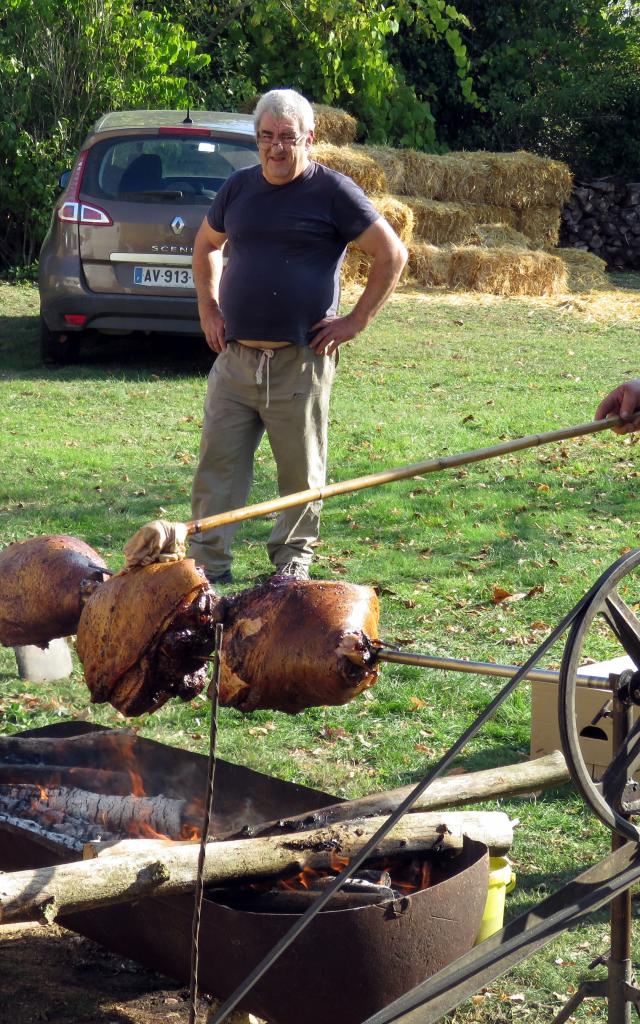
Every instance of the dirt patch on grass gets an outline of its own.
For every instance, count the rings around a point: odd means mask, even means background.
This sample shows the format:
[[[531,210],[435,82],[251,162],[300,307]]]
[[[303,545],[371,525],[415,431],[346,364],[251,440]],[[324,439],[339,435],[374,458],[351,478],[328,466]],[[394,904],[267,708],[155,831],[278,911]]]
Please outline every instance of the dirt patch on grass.
[[[161,1021],[177,1024],[187,1024],[189,1012],[188,991],[182,986],[131,961],[112,954],[99,945],[58,926],[29,925],[5,925],[0,927],[0,1024],[40,1024],[45,1021],[60,1024],[156,1024]],[[208,1005],[201,1001],[198,1020],[205,1021],[208,1015]]]

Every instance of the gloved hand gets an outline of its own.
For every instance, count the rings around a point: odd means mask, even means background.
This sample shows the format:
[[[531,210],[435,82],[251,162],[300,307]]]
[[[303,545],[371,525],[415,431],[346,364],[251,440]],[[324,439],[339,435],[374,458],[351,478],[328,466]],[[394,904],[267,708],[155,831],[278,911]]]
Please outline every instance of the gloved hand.
[[[125,546],[124,551],[126,561],[125,568],[129,569],[150,564],[154,562],[168,562],[180,560],[186,556],[187,529],[185,524],[179,523],[174,523],[164,520],[157,520],[146,524],[142,527],[130,538]]]

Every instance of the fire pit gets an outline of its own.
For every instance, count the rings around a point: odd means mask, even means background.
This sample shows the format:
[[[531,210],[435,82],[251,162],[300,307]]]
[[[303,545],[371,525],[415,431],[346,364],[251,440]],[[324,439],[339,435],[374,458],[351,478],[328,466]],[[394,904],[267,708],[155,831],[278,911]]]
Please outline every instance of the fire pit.
[[[465,839],[462,851],[427,855],[431,885],[406,893],[393,870],[387,878],[385,865],[377,865],[378,878],[364,877],[364,891],[339,893],[252,990],[243,1006],[274,1024],[357,1024],[471,948],[478,930],[487,893],[488,855],[485,845]],[[256,889],[218,889],[207,892],[202,907],[199,980],[202,989],[222,998],[228,996],[289,928],[295,914],[305,910],[310,897],[303,894],[300,909],[286,889],[284,902],[263,886]],[[148,898],[63,917],[63,924],[119,953],[186,983],[190,976],[193,897]],[[256,773],[220,760],[216,770],[216,810],[213,830],[226,831],[288,815],[300,814],[337,802],[334,796]],[[192,806],[205,789],[207,758],[132,736],[131,753],[147,794],[159,793]],[[0,869],[7,870],[47,866],[79,859],[77,839],[63,841],[33,830],[33,824],[0,818]],[[78,723],[66,723],[20,736],[69,738],[92,732],[116,739],[123,734]],[[409,889],[423,884],[417,875]]]

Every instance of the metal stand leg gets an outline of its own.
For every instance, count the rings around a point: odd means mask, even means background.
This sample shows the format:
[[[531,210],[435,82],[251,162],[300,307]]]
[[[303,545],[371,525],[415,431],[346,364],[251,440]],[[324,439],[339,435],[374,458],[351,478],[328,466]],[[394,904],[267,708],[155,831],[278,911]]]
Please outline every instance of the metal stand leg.
[[[632,973],[631,950],[631,894],[629,889],[613,898],[610,905],[611,952],[605,963],[607,968],[607,978],[602,980],[588,980],[583,982],[577,991],[554,1019],[552,1024],[563,1024],[568,1021],[581,1002],[588,998],[606,998],[608,1006],[607,1024],[631,1024],[631,1009],[633,1005],[640,1017],[640,992]],[[612,716],[613,755],[622,747],[633,723],[631,705],[614,698]],[[615,831],[612,835],[612,852],[621,848],[627,841]],[[617,685],[612,677],[612,686]]]

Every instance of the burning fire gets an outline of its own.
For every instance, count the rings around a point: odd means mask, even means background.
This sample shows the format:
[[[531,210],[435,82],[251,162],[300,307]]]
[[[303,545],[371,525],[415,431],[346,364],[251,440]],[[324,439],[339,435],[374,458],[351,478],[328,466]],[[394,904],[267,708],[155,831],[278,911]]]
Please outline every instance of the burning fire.
[[[429,856],[404,860],[396,858],[383,858],[366,862],[367,874],[374,872],[380,875],[380,884],[386,885],[403,895],[409,895],[430,887],[432,883],[432,864]],[[280,879],[277,883],[278,888],[291,891],[313,891],[319,888],[338,875],[349,862],[349,858],[333,853],[331,860],[331,867],[326,869],[316,869],[307,865],[298,874]],[[264,888],[257,884],[253,888]]]

